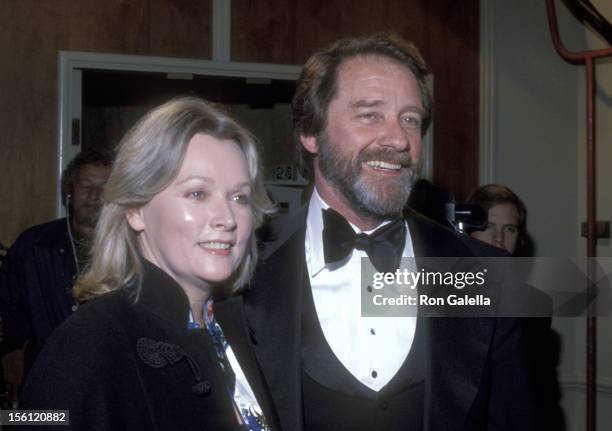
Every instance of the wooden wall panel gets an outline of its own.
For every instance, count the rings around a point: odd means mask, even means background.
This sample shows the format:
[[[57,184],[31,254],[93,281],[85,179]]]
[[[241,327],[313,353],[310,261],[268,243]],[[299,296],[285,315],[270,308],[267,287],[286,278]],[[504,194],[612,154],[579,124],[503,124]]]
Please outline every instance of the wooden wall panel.
[[[415,43],[420,49],[434,76],[435,86],[434,163],[435,183],[454,192],[459,202],[478,184],[479,113],[479,5],[478,0],[461,1],[461,13],[457,12],[456,2],[444,0],[387,0],[380,2],[361,0],[336,0],[332,2],[324,0],[285,1],[279,0],[232,0],[232,59],[242,61],[302,64],[311,53],[341,37],[371,34],[376,31],[393,30]]]
[[[57,150],[57,74],[58,54],[59,50],[74,50],[128,54],[176,56],[198,58],[209,57],[211,44],[210,19],[212,1],[161,0],[1,0],[0,5],[0,126],[2,133],[0,141],[0,242],[9,246],[21,231],[28,227],[54,218]]]
[[[302,42],[296,38],[296,27],[299,21],[296,16],[296,0],[232,0],[231,25],[231,59],[235,61],[258,62],[288,64],[296,64],[300,62],[295,57],[296,46]]]
[[[148,11],[149,0],[87,0],[73,1],[51,1],[55,6],[57,17],[54,21],[56,40],[53,48],[65,50],[77,50],[99,52],[142,54],[148,53],[149,42],[148,37],[150,25]],[[26,0],[26,3],[39,3]]]
[[[390,0],[383,2],[375,2],[360,0],[356,1],[344,0],[330,2],[314,1],[300,2],[297,11],[298,16],[303,16],[304,20],[298,25],[300,44],[299,56],[305,60],[312,51],[328,44],[340,37],[365,35],[381,31],[392,30],[415,42],[416,46],[421,46],[420,39],[423,35],[424,19],[424,8],[421,0],[404,1],[400,0]]]
[[[212,24],[212,2],[195,0],[150,0],[150,35],[149,39],[151,44],[149,51],[151,55],[205,59],[211,58],[212,54],[211,44]]]
[[[2,177],[0,184],[0,241],[8,245],[22,229],[30,225],[53,218],[54,185],[56,180],[55,163],[57,151],[55,130],[57,100],[55,87],[57,71],[56,49],[58,13],[50,2],[37,2],[8,1],[0,3],[0,15],[9,18],[1,28],[0,51],[3,55],[0,67],[0,85],[3,89],[2,108],[0,119],[0,128],[3,132],[2,152],[0,158],[0,170]]]
[[[21,230],[54,217],[57,145],[57,58],[59,49],[201,58],[210,58],[212,0],[2,0],[0,4],[0,101],[0,131],[0,241],[9,245]],[[456,2],[444,0],[386,0],[382,2],[354,0],[232,0],[232,60],[241,61],[300,64],[315,50],[342,36],[365,34],[392,28],[420,47],[435,76],[435,177],[437,183],[454,191],[461,200],[478,181],[478,0],[461,1],[461,13],[456,12]]]
[[[461,3],[462,13],[458,14],[449,2],[440,1],[428,2],[428,19],[431,37],[424,40],[423,45],[424,54],[434,75],[435,96],[434,161],[434,182],[443,187],[454,192],[458,202],[462,202],[479,183],[479,93],[480,89],[479,70],[479,1],[470,0]]]

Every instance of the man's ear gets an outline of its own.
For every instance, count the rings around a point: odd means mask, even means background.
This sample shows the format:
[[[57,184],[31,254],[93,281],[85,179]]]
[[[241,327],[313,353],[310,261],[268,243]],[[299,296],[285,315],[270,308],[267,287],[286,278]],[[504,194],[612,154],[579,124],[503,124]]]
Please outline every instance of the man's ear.
[[[319,148],[316,137],[312,136],[300,135],[300,141],[303,147],[310,153],[314,155],[318,154],[319,152]]]
[[[125,215],[128,223],[133,230],[137,233],[145,230],[145,225],[142,207],[140,208],[136,208],[128,209]]]

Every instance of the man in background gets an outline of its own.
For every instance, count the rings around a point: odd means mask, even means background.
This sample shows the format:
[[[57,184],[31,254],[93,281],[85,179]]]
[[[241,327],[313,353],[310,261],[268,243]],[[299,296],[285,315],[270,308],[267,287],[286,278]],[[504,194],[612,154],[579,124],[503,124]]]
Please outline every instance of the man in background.
[[[23,232],[9,249],[6,258],[4,282],[0,289],[0,311],[4,328],[4,351],[25,347],[24,354],[24,375],[26,374],[51,332],[65,320],[77,307],[71,293],[74,281],[85,266],[102,203],[102,192],[109,175],[112,160],[109,154],[95,151],[83,151],[72,160],[62,174],[61,185],[62,202],[67,209],[67,217],[32,227]]]
[[[504,250],[514,256],[530,256],[529,252],[526,248],[528,237],[526,229],[526,207],[517,195],[507,187],[499,184],[488,184],[475,189],[468,198],[467,204],[481,206],[487,213],[487,223],[485,228],[481,230],[475,230],[470,233],[472,237]]]
[[[526,284],[524,287],[531,310],[530,316],[538,316],[527,319],[531,377],[540,402],[540,407],[537,411],[538,429],[565,430],[565,420],[560,406],[561,394],[557,373],[560,360],[561,343],[559,334],[551,329],[552,301],[547,294]],[[473,191],[468,198],[467,204],[481,206],[487,212],[487,223],[484,229],[470,231],[472,237],[501,249],[513,256],[526,258],[533,256],[534,245],[527,231],[527,209],[522,200],[508,187],[498,184],[486,184]]]

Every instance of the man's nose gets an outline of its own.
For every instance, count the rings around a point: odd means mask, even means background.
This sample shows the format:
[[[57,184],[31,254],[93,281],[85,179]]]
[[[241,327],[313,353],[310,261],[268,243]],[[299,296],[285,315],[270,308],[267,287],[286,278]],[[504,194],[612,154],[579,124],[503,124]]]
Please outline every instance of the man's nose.
[[[504,234],[503,229],[497,229],[494,234],[494,242],[500,246],[503,246],[505,237],[504,238]]]
[[[89,200],[95,202],[100,201],[103,193],[104,188],[103,184],[99,186],[93,186],[88,189],[88,194],[87,196]]]
[[[411,143],[405,130],[397,120],[391,120],[386,122],[383,136],[381,140],[381,146],[391,147],[400,152],[410,150],[411,146]]]

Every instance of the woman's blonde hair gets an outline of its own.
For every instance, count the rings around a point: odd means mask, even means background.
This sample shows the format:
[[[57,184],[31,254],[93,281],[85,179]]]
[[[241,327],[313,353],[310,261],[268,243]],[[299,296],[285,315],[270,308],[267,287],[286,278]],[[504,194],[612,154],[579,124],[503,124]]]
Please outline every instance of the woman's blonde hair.
[[[220,139],[233,141],[241,148],[247,160],[252,190],[251,203],[255,229],[261,225],[264,215],[273,212],[273,207],[264,188],[261,170],[259,166],[258,146],[255,137],[224,113],[201,99],[193,97],[181,97],[172,100],[152,110],[130,129],[119,144],[115,160],[103,194],[104,205],[97,226],[90,264],[75,286],[73,292],[78,301],[83,301],[117,289],[129,287],[136,299],[140,291],[141,277],[140,251],[136,235],[127,222],[126,215],[128,210],[141,207],[149,202],[175,179],[181,167],[189,143],[194,135],[201,133]],[[235,275],[227,282],[234,290],[246,284],[254,269],[257,258],[257,245],[253,231],[248,249]]]

